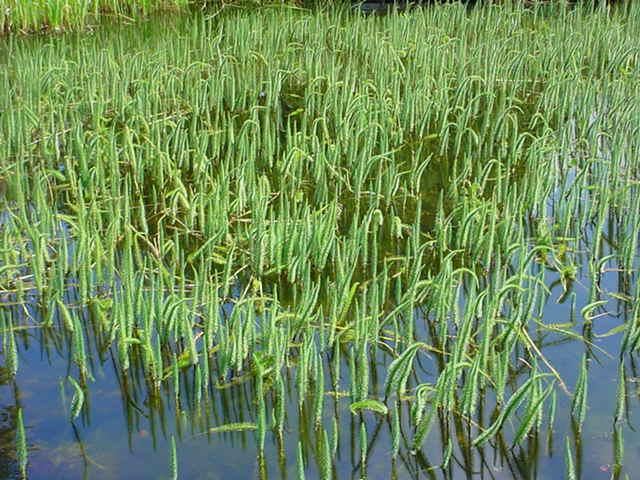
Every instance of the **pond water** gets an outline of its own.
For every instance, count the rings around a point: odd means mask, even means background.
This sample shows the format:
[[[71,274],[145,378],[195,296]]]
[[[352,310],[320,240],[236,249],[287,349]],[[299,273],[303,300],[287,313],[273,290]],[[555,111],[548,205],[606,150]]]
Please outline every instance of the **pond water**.
[[[61,479],[78,478],[101,479],[131,478],[148,479],[169,478],[170,437],[176,437],[179,478],[198,479],[297,478],[298,441],[306,461],[307,478],[319,478],[320,460],[318,452],[322,437],[315,428],[312,411],[298,409],[293,374],[285,378],[288,395],[287,424],[283,437],[268,433],[264,457],[258,456],[254,431],[211,432],[217,425],[255,423],[254,386],[251,380],[211,391],[211,398],[196,405],[188,374],[184,375],[179,408],[174,404],[172,391],[154,399],[147,397],[141,381],[142,373],[133,368],[126,376],[117,368],[117,351],[95,352],[95,343],[89,355],[95,381],[90,383],[85,408],[76,420],[70,421],[69,412],[73,389],[69,383],[70,355],[65,341],[54,332],[36,327],[18,332],[20,368],[14,382],[8,379],[5,371],[0,388],[0,479],[19,478],[15,462],[16,408],[23,408],[29,449],[29,479]],[[612,437],[617,385],[616,367],[622,334],[598,338],[621,323],[625,308],[612,298],[594,324],[591,348],[582,341],[550,336],[540,339],[541,350],[571,388],[585,348],[592,349],[593,359],[589,365],[589,410],[581,433],[567,415],[559,415],[554,429],[544,431],[513,449],[508,443],[478,448],[469,446],[469,427],[459,420],[447,425],[439,423],[420,452],[411,452],[409,427],[403,421],[403,440],[397,460],[391,461],[391,420],[368,412],[361,416],[351,415],[348,399],[327,389],[324,419],[320,432],[327,431],[331,439],[337,424],[338,433],[334,478],[467,478],[490,479],[562,478],[565,472],[564,439],[569,436],[578,447],[577,468],[585,479],[611,478],[614,457]],[[562,287],[550,279],[551,299],[544,308],[544,317],[551,323],[571,322],[572,301],[557,302],[562,298]],[[626,450],[624,471],[632,473],[640,467],[640,432],[624,428]],[[380,394],[389,360],[382,355],[371,360],[371,391]],[[639,406],[635,364],[631,362],[627,371],[628,406],[632,419]],[[588,299],[588,278],[579,276],[572,290],[578,312]],[[368,433],[368,460],[365,472],[360,464],[359,438],[363,421]],[[604,292],[619,292],[618,275],[613,267],[601,280]],[[16,318],[28,313],[37,319],[37,307],[28,304],[5,306]],[[437,370],[435,358],[423,357],[422,381],[432,379]],[[452,447],[452,459],[447,470],[438,467],[449,440]],[[416,327],[428,343],[429,322],[418,316]],[[570,409],[570,398],[560,394],[557,407],[560,412]],[[341,388],[348,390],[349,378],[342,378]],[[491,408],[491,400],[486,398],[480,408]]]

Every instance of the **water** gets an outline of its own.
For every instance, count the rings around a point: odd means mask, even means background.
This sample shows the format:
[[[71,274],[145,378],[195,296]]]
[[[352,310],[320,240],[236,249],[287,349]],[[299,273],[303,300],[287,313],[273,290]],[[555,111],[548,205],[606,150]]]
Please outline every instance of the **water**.
[[[184,375],[179,408],[175,405],[167,388],[157,400],[147,397],[139,368],[124,376],[117,366],[117,353],[110,349],[100,354],[93,349],[90,354],[95,380],[88,389],[87,406],[75,421],[70,421],[70,406],[73,390],[67,378],[70,371],[69,352],[62,338],[40,327],[19,331],[19,371],[14,383],[3,372],[0,396],[0,448],[2,452],[1,479],[17,478],[14,441],[16,408],[23,408],[29,447],[29,479],[61,479],[78,478],[105,479],[126,478],[152,479],[169,477],[169,437],[177,438],[180,478],[196,479],[295,478],[298,441],[302,442],[309,478],[318,478],[317,451],[322,440],[314,428],[313,413],[308,409],[298,410],[293,372],[288,379],[287,426],[283,439],[271,433],[267,438],[264,458],[259,458],[253,431],[208,433],[209,429],[222,424],[256,422],[251,380],[211,391],[211,398],[195,406],[188,373]],[[359,444],[360,424],[364,420],[368,437],[367,479],[393,478],[561,478],[564,474],[564,438],[570,436],[580,447],[578,465],[585,478],[610,478],[613,462],[612,439],[617,357],[621,334],[598,338],[619,324],[620,305],[613,300],[603,308],[613,313],[595,319],[593,331],[593,360],[589,366],[589,409],[582,433],[578,433],[564,414],[570,407],[570,400],[560,393],[558,400],[558,420],[553,431],[542,431],[534,438],[515,448],[499,444],[478,449],[469,447],[468,426],[461,421],[435,427],[420,453],[412,454],[410,446],[411,432],[406,423],[408,405],[403,406],[403,441],[398,459],[391,461],[390,419],[367,412],[360,417],[350,414],[348,397],[327,393],[322,430],[332,439],[334,423],[338,425],[339,437],[334,478],[362,478]],[[543,354],[571,387],[586,346],[582,341],[546,335],[540,342]],[[567,322],[570,315],[571,302],[558,303],[553,299],[562,298],[562,287],[550,279],[551,297],[544,309],[544,320],[553,323]],[[625,472],[636,472],[640,434],[625,427]],[[389,361],[381,352],[372,361],[371,388],[375,395],[381,388]],[[637,373],[632,360],[627,381],[631,418],[637,409]],[[579,278],[574,286],[578,311],[588,298],[587,278]],[[435,357],[421,357],[423,381],[437,373]],[[605,273],[602,285],[609,292],[619,291],[616,272]],[[452,438],[452,459],[448,469],[438,468],[448,439]],[[23,315],[22,306],[12,306],[14,315]],[[348,390],[349,378],[342,378],[340,388]],[[427,337],[426,321],[418,319]],[[37,317],[37,310],[31,305],[29,313]],[[483,408],[491,408],[491,401],[487,399]]]
[[[407,8],[408,4],[407,2],[401,1],[377,0],[367,1],[357,3],[357,8],[364,13],[387,13],[396,9],[399,11],[401,11]]]

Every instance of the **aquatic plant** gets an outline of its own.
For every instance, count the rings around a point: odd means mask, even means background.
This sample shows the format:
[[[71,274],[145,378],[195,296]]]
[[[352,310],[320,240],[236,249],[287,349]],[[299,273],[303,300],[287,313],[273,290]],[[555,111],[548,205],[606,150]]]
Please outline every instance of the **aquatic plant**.
[[[27,341],[22,329],[35,327],[68,353],[72,420],[85,410],[96,367],[110,354],[121,385],[148,399],[168,398],[176,414],[176,432],[169,447],[170,473],[177,477],[177,447],[186,411],[204,412],[215,401],[230,402],[242,389],[252,410],[245,418],[197,419],[199,433],[254,437],[259,455],[289,433],[292,411],[310,422],[301,429],[297,459],[299,479],[315,465],[322,478],[332,477],[339,447],[338,419],[332,431],[323,430],[331,404],[342,401],[355,429],[352,453],[364,477],[378,428],[389,427],[394,463],[410,453],[416,460],[436,429],[442,433],[442,469],[450,469],[459,437],[472,449],[525,443],[556,422],[558,397],[571,399],[566,414],[582,428],[590,399],[589,361],[602,353],[595,341],[599,335],[620,338],[615,464],[622,464],[622,426],[626,405],[625,363],[638,347],[638,254],[640,167],[637,162],[640,70],[637,43],[640,7],[608,12],[545,6],[494,5],[469,11],[453,5],[370,19],[345,9],[307,11],[293,8],[235,9],[216,16],[192,16],[140,30],[98,31],[89,39],[55,38],[42,47],[10,36],[0,52],[0,172],[3,187],[0,262],[2,347],[11,377],[20,371],[18,351]],[[586,351],[577,371],[556,363],[547,351],[568,342],[576,342]],[[566,318],[548,318],[544,307],[552,303],[565,307]],[[615,308],[617,325],[602,332],[597,324]],[[603,288],[603,275],[617,273],[616,292]],[[567,472],[579,467],[566,443]],[[586,295],[577,297],[579,281],[589,286]]]
[[[16,448],[17,457],[20,474],[23,479],[27,478],[27,470],[28,458],[27,443],[23,415],[23,411],[20,407],[17,412]]]

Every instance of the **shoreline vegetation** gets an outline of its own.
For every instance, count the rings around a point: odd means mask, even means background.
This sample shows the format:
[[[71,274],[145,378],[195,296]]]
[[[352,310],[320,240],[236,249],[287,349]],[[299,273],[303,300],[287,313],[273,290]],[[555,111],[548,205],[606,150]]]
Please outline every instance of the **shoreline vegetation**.
[[[0,0],[0,35],[7,34],[60,33],[66,31],[85,31],[106,20],[129,23],[154,14],[173,12],[184,12],[188,10],[191,0],[28,0]]]
[[[174,13],[181,13],[201,9],[218,12],[230,8],[258,8],[284,6],[326,8],[337,8],[345,9],[356,6],[357,2],[342,0],[330,0],[326,2],[315,0],[28,0],[0,0],[0,36],[11,34],[49,34],[73,31],[89,31],[105,21],[129,23],[155,15]],[[583,8],[591,11],[599,5],[598,0],[591,2],[566,2],[562,0],[551,0],[510,0],[502,1],[498,0],[495,5],[506,4],[514,5],[519,8],[540,9],[549,8]],[[381,2],[377,0],[363,0],[363,13],[388,12],[393,11],[392,2]],[[447,2],[422,2],[413,2],[416,7],[424,6],[444,6]],[[403,10],[413,3],[404,1],[397,4]],[[618,10],[623,10],[625,0],[618,4]],[[467,2],[467,6],[475,5],[477,1]],[[608,2],[601,2],[601,6],[605,6]],[[482,8],[480,3],[476,8]]]
[[[551,439],[562,421],[575,436],[554,441],[564,451],[569,479],[585,460],[579,435],[594,413],[590,400],[606,389],[616,407],[605,413],[613,447],[607,462],[614,478],[624,478],[624,441],[632,397],[629,376],[637,378],[634,358],[640,348],[640,208],[640,135],[640,4],[618,12],[542,5],[531,10],[506,4],[473,9],[452,5],[372,18],[339,9],[260,8],[178,16],[171,25],[147,21],[144,27],[5,42],[10,54],[0,71],[0,329],[4,375],[18,384],[23,353],[38,335],[69,364],[60,380],[73,393],[66,414],[71,421],[88,417],[90,391],[105,361],[117,372],[120,387],[134,389],[146,412],[161,404],[173,407],[179,430],[182,411],[206,412],[205,404],[241,384],[252,414],[211,431],[227,434],[236,429],[254,439],[260,463],[283,437],[300,433],[288,427],[295,412],[312,420],[315,435],[297,439],[299,477],[332,479],[339,447],[338,421],[327,423],[329,402],[344,402],[357,432],[358,475],[365,479],[372,438],[388,430],[390,461],[419,458],[438,428],[444,431],[441,452],[415,469],[452,469],[459,449],[484,459],[482,448],[512,450],[527,442],[537,462],[539,438]],[[605,388],[590,383],[590,368],[602,359],[614,365]],[[166,434],[172,477],[177,479],[181,436]],[[19,428],[20,467],[26,470],[30,428]],[[26,398],[17,423],[29,425],[32,414]],[[552,356],[571,347],[575,363]]]
[[[211,12],[219,12],[225,9],[238,7],[251,8],[260,8],[268,6],[300,6],[300,0],[28,0],[0,0],[0,36],[12,34],[22,35],[35,34],[57,34],[67,32],[88,32],[105,23],[133,23],[137,21],[169,14],[187,14],[196,10],[207,10]]]

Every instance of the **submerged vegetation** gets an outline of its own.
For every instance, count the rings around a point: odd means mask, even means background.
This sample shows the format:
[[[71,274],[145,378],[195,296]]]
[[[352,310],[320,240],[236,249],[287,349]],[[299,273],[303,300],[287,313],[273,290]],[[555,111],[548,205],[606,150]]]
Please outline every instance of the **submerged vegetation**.
[[[128,402],[144,404],[152,426],[167,402],[175,409],[177,430],[166,449],[169,475],[178,479],[182,412],[194,412],[194,429],[207,435],[240,433],[256,440],[259,474],[264,476],[264,451],[294,435],[298,477],[332,478],[340,445],[339,421],[330,415],[332,405],[343,404],[353,423],[354,470],[365,478],[372,444],[380,429],[389,429],[391,463],[403,462],[414,475],[440,468],[445,478],[453,478],[453,464],[475,472],[475,454],[490,444],[505,458],[518,451],[535,455],[545,431],[548,445],[559,417],[570,417],[577,433],[586,419],[593,386],[588,380],[592,362],[617,354],[617,404],[609,425],[613,432],[612,475],[622,476],[624,430],[628,413],[627,374],[640,341],[639,231],[640,5],[614,12],[571,9],[546,3],[530,9],[506,5],[467,10],[459,4],[366,18],[345,10],[235,9],[210,17],[193,16],[137,28],[99,30],[90,37],[59,37],[40,44],[10,36],[0,51],[0,235],[1,341],[4,366],[10,379],[21,373],[20,355],[36,335],[46,351],[68,352],[68,377],[61,382],[70,423],[86,421],[92,384],[106,359],[111,360]],[[235,402],[251,405],[249,418],[210,417],[211,404]],[[557,438],[571,476],[580,477],[580,442]],[[546,350],[570,342],[578,345],[571,368],[553,361]],[[443,454],[430,461],[423,449],[438,431]],[[25,434],[21,425],[19,466],[28,468]],[[598,344],[600,338],[615,338],[615,351],[606,352]],[[550,304],[557,305],[562,317],[549,317]],[[301,417],[292,431],[294,411]]]

